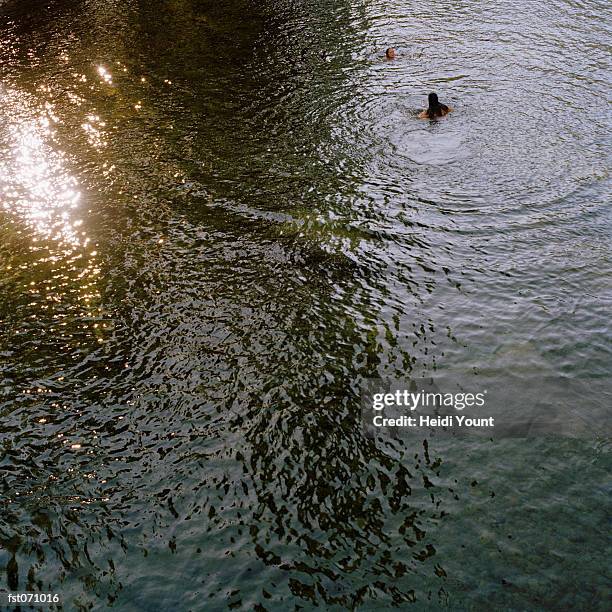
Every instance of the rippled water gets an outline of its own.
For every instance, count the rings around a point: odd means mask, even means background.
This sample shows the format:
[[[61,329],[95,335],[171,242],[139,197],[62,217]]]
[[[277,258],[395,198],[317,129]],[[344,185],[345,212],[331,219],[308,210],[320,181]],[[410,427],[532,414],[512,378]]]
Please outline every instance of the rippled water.
[[[569,386],[585,421],[612,405],[610,144],[610,6],[597,0],[471,2],[228,0],[69,0],[16,2],[0,1],[0,467],[0,590],[60,592],[65,609],[182,610],[387,609],[412,603],[414,609],[605,609],[610,462],[606,435],[554,438],[434,441],[408,445],[373,443],[359,426],[359,384],[367,377],[423,376],[459,367],[480,383],[512,389],[546,380]],[[434,123],[415,117],[432,89],[456,111]],[[397,47],[396,61],[383,60],[388,45]]]

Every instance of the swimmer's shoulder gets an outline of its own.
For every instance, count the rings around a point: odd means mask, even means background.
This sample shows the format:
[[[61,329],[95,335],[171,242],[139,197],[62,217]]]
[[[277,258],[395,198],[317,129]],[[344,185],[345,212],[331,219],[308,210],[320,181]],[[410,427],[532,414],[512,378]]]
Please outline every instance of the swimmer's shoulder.
[[[445,116],[454,110],[452,109],[454,108],[444,105],[444,108],[443,108],[441,113],[434,116],[438,117],[442,117]],[[425,109],[418,114],[418,118],[423,119],[429,119],[431,118],[429,114],[428,113],[427,109]]]

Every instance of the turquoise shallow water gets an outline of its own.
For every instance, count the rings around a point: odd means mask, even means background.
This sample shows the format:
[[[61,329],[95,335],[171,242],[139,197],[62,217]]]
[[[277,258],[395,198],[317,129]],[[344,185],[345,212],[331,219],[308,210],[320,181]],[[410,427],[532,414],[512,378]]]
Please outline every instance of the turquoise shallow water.
[[[485,9],[477,2],[344,1],[62,0],[3,1],[0,10],[0,590],[59,592],[65,609],[170,610],[391,609],[514,610],[605,609],[609,576],[609,409],[612,404],[610,151],[610,10],[607,2],[499,2]],[[581,423],[571,435],[522,438],[371,440],[361,428],[359,391],[365,379],[439,376],[460,371],[466,384],[539,403],[549,398]],[[437,123],[415,118],[432,89],[456,110]],[[396,46],[397,60],[384,62],[384,48]]]

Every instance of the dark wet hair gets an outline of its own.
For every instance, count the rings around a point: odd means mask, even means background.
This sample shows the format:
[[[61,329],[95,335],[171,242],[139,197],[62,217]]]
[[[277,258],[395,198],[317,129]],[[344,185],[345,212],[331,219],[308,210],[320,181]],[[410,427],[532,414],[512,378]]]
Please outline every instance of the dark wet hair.
[[[427,114],[429,118],[433,118],[441,115],[448,110],[447,106],[439,102],[437,94],[432,91],[428,96],[428,105]]]

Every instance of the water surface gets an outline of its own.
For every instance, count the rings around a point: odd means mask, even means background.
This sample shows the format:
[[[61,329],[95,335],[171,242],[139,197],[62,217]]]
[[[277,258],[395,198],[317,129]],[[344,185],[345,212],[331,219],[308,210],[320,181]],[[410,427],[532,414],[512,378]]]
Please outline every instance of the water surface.
[[[424,376],[461,369],[473,384],[509,389],[565,388],[583,419],[602,416],[612,403],[610,148],[610,8],[598,0],[472,2],[228,0],[67,0],[18,2],[0,1],[0,466],[0,589],[60,592],[65,609],[180,610],[392,609],[603,609],[607,580],[605,539],[610,486],[605,426],[578,437],[375,443],[363,435],[359,420],[359,387],[364,378]],[[432,89],[456,111],[433,123],[415,117]],[[397,60],[384,62],[384,48],[397,47]]]

